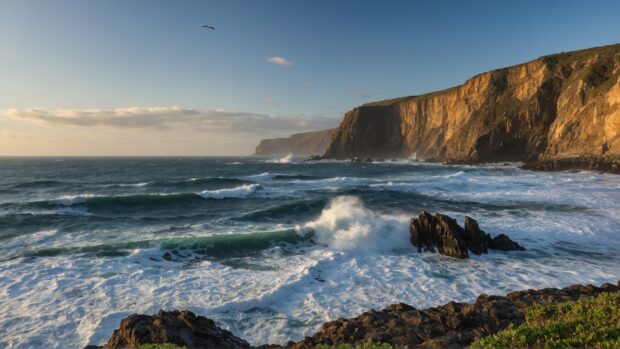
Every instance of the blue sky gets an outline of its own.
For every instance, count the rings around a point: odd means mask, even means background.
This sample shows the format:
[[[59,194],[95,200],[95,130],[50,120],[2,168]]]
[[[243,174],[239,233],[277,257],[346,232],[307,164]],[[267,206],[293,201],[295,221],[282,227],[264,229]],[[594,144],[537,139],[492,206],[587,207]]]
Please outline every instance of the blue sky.
[[[33,121],[14,116],[35,107],[52,116],[79,118],[82,110],[102,110],[111,118],[119,108],[140,108],[145,117],[154,107],[227,112],[216,119],[220,126],[226,117],[237,118],[248,113],[258,124],[262,118],[284,120],[279,128],[268,122],[241,145],[223,149],[197,142],[202,149],[172,147],[175,154],[239,154],[252,152],[250,145],[262,136],[275,136],[312,128],[312,120],[320,127],[336,123],[346,110],[369,101],[422,93],[453,86],[480,72],[523,62],[547,54],[620,42],[620,2],[616,1],[301,1],[191,1],[111,0],[105,1],[3,0],[0,10],[0,110],[13,110],[12,116],[0,116],[0,127],[6,138],[21,139],[40,133],[63,135],[66,145],[54,151],[44,142],[60,144],[58,139],[41,140],[40,151],[32,150],[32,154],[78,154],[67,149],[79,148],[94,130],[100,135],[102,129],[114,137],[131,137],[113,122],[57,122],[48,117]],[[177,125],[148,125],[153,140],[171,134],[184,138]],[[124,151],[111,149],[109,154],[156,154],[160,150],[127,146]],[[24,144],[0,143],[0,154],[23,154],[17,148]],[[284,58],[290,65],[271,64],[268,59],[275,56]],[[216,31],[201,29],[201,24],[215,25]],[[89,151],[83,154],[107,154],[105,150]],[[67,133],[84,135],[71,141]],[[224,126],[233,132],[237,124]],[[96,119],[96,112],[86,115]],[[138,128],[132,126],[133,138]]]

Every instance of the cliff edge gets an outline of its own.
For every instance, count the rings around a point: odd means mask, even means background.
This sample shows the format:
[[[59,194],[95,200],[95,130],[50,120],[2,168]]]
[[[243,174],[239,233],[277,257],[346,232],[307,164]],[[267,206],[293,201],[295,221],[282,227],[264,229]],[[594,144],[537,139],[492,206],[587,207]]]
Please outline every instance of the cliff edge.
[[[364,158],[413,157],[438,161],[470,163],[504,161],[530,161],[534,169],[553,169],[554,160],[578,164],[582,167],[602,166],[605,171],[618,172],[620,153],[620,44],[545,56],[527,63],[491,71],[474,76],[461,85],[438,92],[365,104],[348,112],[334,134],[324,157],[340,159],[355,157]]]
[[[261,140],[255,151],[255,155],[285,155],[290,154],[303,156],[318,155],[324,154],[330,143],[332,135],[335,129],[328,129],[319,131],[300,133],[294,134],[287,138],[277,138]]]

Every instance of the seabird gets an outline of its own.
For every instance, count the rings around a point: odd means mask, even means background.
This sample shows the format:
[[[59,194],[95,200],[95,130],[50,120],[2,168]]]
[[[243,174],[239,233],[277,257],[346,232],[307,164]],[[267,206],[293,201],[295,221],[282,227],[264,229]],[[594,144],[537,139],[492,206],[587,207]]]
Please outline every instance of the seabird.
[[[200,26],[203,28],[214,30],[216,29],[212,26],[206,25]]]

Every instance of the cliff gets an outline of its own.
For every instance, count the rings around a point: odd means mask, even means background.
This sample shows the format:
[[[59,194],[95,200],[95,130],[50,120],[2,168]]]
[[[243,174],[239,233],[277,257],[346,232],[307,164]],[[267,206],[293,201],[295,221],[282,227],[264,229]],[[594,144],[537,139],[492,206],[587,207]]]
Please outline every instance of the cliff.
[[[261,140],[255,151],[255,155],[284,155],[289,154],[306,156],[313,155],[323,155],[330,143],[332,135],[335,129],[328,129],[326,130],[294,134],[287,138],[278,138]]]
[[[617,172],[620,150],[620,44],[540,57],[530,62],[480,74],[471,78],[461,85],[438,92],[365,104],[348,112],[335,132],[331,143],[325,154],[325,158],[410,157],[451,162],[538,161],[552,162],[558,159],[575,158],[587,168],[592,159],[612,164]]]

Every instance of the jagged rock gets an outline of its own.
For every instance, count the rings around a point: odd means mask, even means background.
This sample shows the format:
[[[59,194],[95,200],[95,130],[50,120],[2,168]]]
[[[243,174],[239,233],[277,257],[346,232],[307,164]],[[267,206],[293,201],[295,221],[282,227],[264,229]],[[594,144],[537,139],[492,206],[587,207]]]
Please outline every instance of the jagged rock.
[[[490,239],[491,241],[490,235],[486,233],[480,229],[477,221],[469,216],[465,216],[464,225],[464,238],[470,251],[477,255],[488,252],[487,246]]]
[[[370,158],[366,158],[364,162],[368,163],[372,163],[374,161]]]
[[[620,280],[617,285],[605,284],[600,287],[575,285],[562,289],[553,288],[513,292],[504,297],[496,296],[480,295],[474,303],[461,303],[451,302],[438,307],[418,309],[403,303],[391,305],[381,311],[370,311],[349,319],[340,319],[325,323],[317,333],[297,343],[290,343],[286,346],[291,349],[310,349],[320,345],[337,346],[343,344],[355,345],[371,342],[389,343],[395,347],[422,348],[460,348],[465,347],[475,340],[495,333],[509,326],[523,323],[527,309],[533,305],[545,305],[567,301],[573,301],[584,296],[591,296],[604,292],[620,292]]]
[[[111,338],[102,348],[107,349],[115,349],[137,347],[144,344],[172,344],[184,346],[188,349],[200,349],[204,348],[215,349],[232,349],[251,348],[247,342],[235,336],[230,332],[220,328],[211,320],[205,317],[198,316],[189,311],[172,311],[168,312],[161,310],[153,316],[133,314],[121,321],[119,329],[115,330]]]
[[[433,216],[424,210],[417,218],[413,218],[410,223],[410,240],[413,245],[417,247],[420,253],[423,249],[434,253],[436,248],[439,253],[458,258],[468,258],[468,253],[466,244],[463,238],[463,230],[453,218],[437,213]]]
[[[418,248],[418,253],[423,250],[433,252],[437,251],[442,254],[458,258],[469,258],[468,250],[477,255],[488,252],[488,249],[495,249],[504,251],[519,250],[525,250],[520,245],[510,239],[507,235],[501,234],[493,238],[488,234],[481,230],[476,220],[467,216],[465,218],[465,228],[460,227],[456,221],[448,216],[437,213],[433,216],[424,210],[417,218],[412,218],[410,222],[410,240],[412,244]]]
[[[501,234],[488,241],[489,248],[503,251],[524,250],[526,249],[517,243],[511,240],[509,237],[504,234]]]

